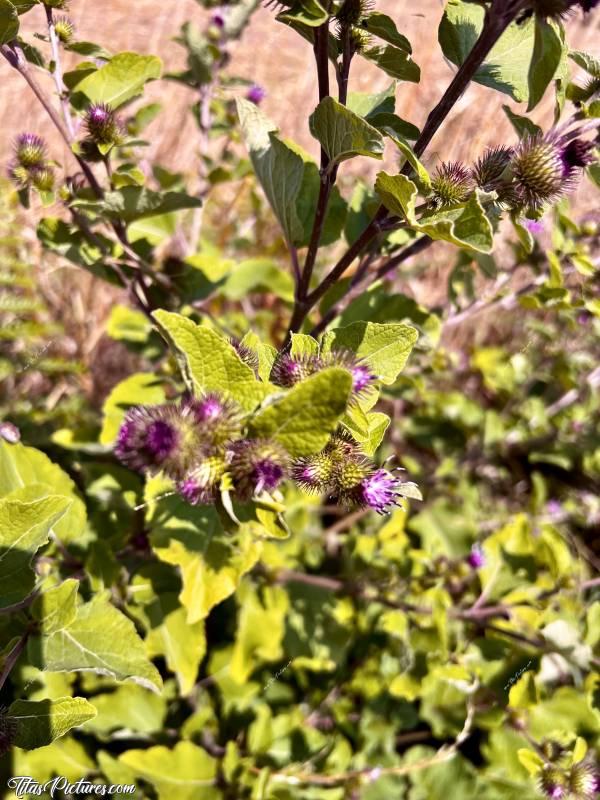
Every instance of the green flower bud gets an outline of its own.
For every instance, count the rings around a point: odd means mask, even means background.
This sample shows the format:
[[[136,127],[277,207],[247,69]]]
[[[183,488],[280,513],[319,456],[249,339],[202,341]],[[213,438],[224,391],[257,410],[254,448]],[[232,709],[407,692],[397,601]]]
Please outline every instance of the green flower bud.
[[[19,135],[15,143],[15,154],[17,162],[23,167],[28,168],[41,166],[45,163],[46,157],[46,146],[44,140],[35,134],[28,133],[24,133]]]
[[[466,201],[473,188],[473,184],[470,171],[463,165],[459,162],[453,162],[451,163],[445,163],[438,167],[431,183],[434,196],[434,202],[439,207],[445,207],[455,205]]]
[[[36,189],[41,192],[50,192],[54,190],[55,180],[54,171],[49,167],[37,167],[30,170],[30,176],[31,182]]]
[[[54,29],[59,40],[64,44],[68,44],[73,38],[75,30],[73,23],[68,17],[63,16],[57,19],[54,24]]]

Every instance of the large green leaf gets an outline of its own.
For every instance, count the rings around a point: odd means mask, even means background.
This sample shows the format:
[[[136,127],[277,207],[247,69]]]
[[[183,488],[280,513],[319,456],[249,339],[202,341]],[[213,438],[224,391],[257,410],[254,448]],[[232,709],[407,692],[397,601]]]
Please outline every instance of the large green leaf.
[[[329,368],[303,381],[288,392],[257,413],[248,426],[250,435],[257,437],[272,437],[281,443],[293,457],[305,456],[319,451],[324,447],[346,408],[351,390],[352,380],[348,371],[337,368]]]
[[[528,75],[529,87],[529,99],[527,111],[531,111],[541,100],[549,84],[557,74],[560,67],[566,63],[569,48],[565,45],[563,31],[556,22],[545,20],[536,16],[534,43],[534,48]]]
[[[169,669],[176,675],[181,695],[187,696],[194,687],[200,663],[205,655],[206,647],[206,640],[203,620],[189,624],[186,608],[180,605],[175,593],[166,593],[158,596],[144,609],[151,627],[145,640],[149,657],[163,656]]]
[[[73,202],[74,207],[92,211],[110,218],[122,220],[127,223],[131,223],[147,218],[152,218],[178,211],[202,206],[202,200],[182,192],[171,191],[165,192],[157,192],[141,186],[124,186],[123,188],[105,193],[102,199],[90,201],[84,200]]]
[[[418,83],[420,80],[420,68],[411,58],[409,53],[403,49],[389,45],[381,47],[372,47],[363,52],[364,57],[373,62],[382,70],[392,77],[400,80]]]
[[[513,23],[502,35],[487,57],[484,63],[473,78],[476,82],[510,95],[514,100],[521,102],[529,99],[529,69],[534,46],[535,22],[533,18],[519,23]],[[483,6],[461,0],[449,0],[437,34],[444,54],[455,65],[460,66],[471,51],[481,32],[485,11]]]
[[[404,367],[418,337],[418,332],[414,327],[401,323],[380,324],[369,322],[357,322],[345,327],[334,329],[323,338],[323,351],[348,350],[356,354],[378,377],[381,382],[388,385],[393,383]]]
[[[19,29],[18,13],[15,5],[7,0],[0,0],[0,44],[4,44],[12,40],[17,36]]]
[[[483,253],[490,253],[493,248],[493,231],[492,226],[483,209],[476,191],[463,206],[450,210],[443,210],[417,221],[415,213],[415,203],[417,195],[417,187],[412,181],[402,175],[391,176],[382,172],[377,175],[376,189],[384,205],[394,214],[405,218],[407,225],[414,230],[436,240],[448,241],[460,247]]]
[[[67,497],[50,494],[42,498],[24,502],[23,497],[26,490],[17,490],[0,501],[0,607],[4,608],[19,602],[29,595],[35,584],[35,575],[30,566],[31,561],[38,548],[47,542],[54,525],[64,516],[72,501]]]
[[[157,692],[162,686],[160,674],[146,656],[144,644],[138,635],[132,622],[111,604],[104,593],[98,593],[89,602],[79,606],[75,620],[66,627],[47,636],[37,636],[29,639],[29,655],[32,663],[48,671],[92,671],[121,681],[129,679]]]
[[[189,741],[179,741],[172,750],[162,746],[156,746],[143,750],[139,749],[126,751],[119,756],[119,760],[134,772],[136,776],[151,784],[156,789],[159,800],[221,800],[221,792],[216,787],[217,762],[202,748]]]
[[[394,46],[399,48],[409,54],[412,53],[411,45],[408,39],[398,31],[395,23],[388,15],[373,10],[363,21],[362,25],[369,34],[373,35]]]
[[[225,537],[216,510],[207,506],[193,507],[177,496],[166,496],[164,483],[158,476],[147,483],[145,498],[147,505],[147,527],[151,534],[151,544],[158,558],[167,563],[179,567],[182,583],[179,599],[187,611],[187,625],[193,625],[207,617],[211,609],[234,592],[242,576],[256,564],[262,549],[262,542],[242,528],[236,538]]]
[[[85,725],[84,733],[90,732],[102,736],[108,736],[115,730],[124,730],[142,734],[148,734],[157,733],[163,729],[167,709],[165,697],[149,691],[143,687],[131,683],[127,683],[118,686],[115,690],[94,695],[93,700],[97,715]]]
[[[303,236],[302,226],[296,210],[296,205],[304,175],[304,163],[302,157],[275,135],[277,130],[273,123],[265,117],[255,104],[239,98],[237,105],[241,127],[254,169],[260,183],[289,243],[293,243]]]
[[[75,541],[82,545],[88,540],[87,529],[87,518],[85,506],[77,494],[75,484],[65,472],[42,452],[19,443],[12,445],[0,440],[0,497],[20,488],[27,487],[27,499],[31,500],[52,495],[61,495],[68,498],[71,502],[65,514],[53,527],[56,536],[64,543]]]
[[[116,109],[129,100],[141,93],[146,82],[160,77],[162,70],[162,61],[154,56],[145,56],[132,52],[123,52],[116,55],[105,65],[85,77],[73,87],[76,91],[84,94],[91,103],[105,103]]]
[[[49,635],[67,626],[73,622],[77,613],[77,596],[80,582],[71,578],[44,592],[37,597],[31,607],[31,614],[39,622],[39,626],[44,635]]]
[[[39,701],[15,700],[8,710],[8,716],[16,722],[16,733],[14,744],[18,747],[29,750],[49,745],[56,739],[63,736],[71,729],[82,725],[87,721],[96,716],[96,708],[87,700],[80,697],[64,697],[53,700],[47,699]]]
[[[259,382],[251,368],[241,360],[233,346],[222,335],[203,325],[198,325],[186,317],[170,312],[158,310],[153,315],[172,343],[177,352],[184,378],[190,389],[195,392],[210,391],[220,391],[228,394],[236,400],[243,409],[252,410],[272,391],[267,385]]]
[[[361,117],[342,105],[331,97],[326,97],[319,104],[309,119],[310,130],[313,136],[320,142],[331,161],[335,163],[360,155],[381,159],[383,157],[384,145],[383,138],[380,132]]]
[[[240,608],[235,643],[232,654],[230,672],[232,679],[238,683],[245,683],[258,665],[264,662],[275,661],[283,657],[282,645],[285,629],[285,622],[289,607],[288,594],[280,587],[267,587],[260,598],[250,585],[242,585],[238,593]]]

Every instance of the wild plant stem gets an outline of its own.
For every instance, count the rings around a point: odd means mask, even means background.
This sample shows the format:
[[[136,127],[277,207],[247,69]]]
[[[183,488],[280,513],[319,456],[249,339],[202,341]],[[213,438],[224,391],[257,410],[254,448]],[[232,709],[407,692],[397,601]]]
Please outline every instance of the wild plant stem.
[[[519,0],[511,4],[508,10],[497,3],[486,15],[481,33],[471,51],[459,69],[438,103],[430,113],[423,129],[414,147],[417,156],[421,156],[448,115],[501,35],[516,17],[521,9],[521,4]],[[324,295],[339,279],[354,260],[376,237],[388,215],[387,209],[382,205],[356,242],[347,251],[315,290],[305,297],[299,297],[291,317],[288,335],[299,330],[312,309]],[[407,175],[412,168],[407,161],[402,172]]]
[[[72,138],[52,104],[48,100],[37,81],[31,72],[27,61],[18,43],[13,41],[9,44],[0,46],[0,51],[12,67],[16,69],[27,83],[45,110],[67,146],[71,153]],[[103,191],[94,174],[86,162],[77,155],[73,154],[92,189],[98,198],[103,197]]]
[[[75,133],[68,100],[66,96],[66,89],[64,84],[60,52],[60,45],[54,24],[52,7],[45,5],[45,9],[50,42],[54,63],[54,70],[53,75],[58,94],[61,104],[63,116],[69,136],[72,141],[75,137]]]

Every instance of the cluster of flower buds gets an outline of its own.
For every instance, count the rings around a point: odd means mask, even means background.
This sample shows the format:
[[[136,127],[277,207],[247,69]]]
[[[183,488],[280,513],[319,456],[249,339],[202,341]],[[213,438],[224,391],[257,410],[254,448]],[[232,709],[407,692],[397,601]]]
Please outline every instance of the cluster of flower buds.
[[[515,147],[501,146],[489,149],[470,170],[458,162],[441,164],[432,180],[432,204],[439,209],[465,202],[473,190],[477,187],[488,193],[495,192],[497,203],[500,207],[535,216],[548,204],[574,188],[582,170],[597,160],[594,154],[595,142],[581,138],[582,128],[573,128],[568,124],[545,134],[527,136]]]
[[[123,144],[125,137],[125,128],[115,112],[108,104],[99,103],[90,105],[85,114],[84,123],[88,134],[86,138],[81,144],[83,155],[88,160],[97,160],[99,156],[98,146],[107,147]]]
[[[21,189],[33,187],[42,192],[50,192],[54,189],[55,179],[53,167],[47,158],[46,144],[42,138],[35,134],[29,133],[22,133],[17,138],[14,145],[14,160],[9,169],[9,176]]]
[[[353,440],[351,436],[341,430],[332,436],[325,449],[314,455],[299,459],[292,465],[292,476],[296,483],[307,492],[331,495],[339,503],[354,506],[372,508],[380,514],[388,513],[392,507],[400,505],[403,494],[401,481],[390,471],[380,468],[363,453],[358,443]]]
[[[222,483],[227,474],[233,486],[233,494],[239,501],[246,501],[256,494],[276,489],[288,473],[289,456],[280,445],[269,440],[242,438],[242,411],[234,402],[216,393],[210,393],[198,398],[186,398],[178,403],[134,407],[127,412],[117,438],[115,453],[122,463],[141,473],[162,471],[175,482],[180,495],[192,505],[215,503]]]
[[[290,387],[312,375],[330,367],[339,367],[347,370],[352,375],[352,392],[351,399],[356,399],[377,381],[377,376],[373,374],[369,367],[349,351],[341,350],[322,355],[294,356],[284,353],[277,358],[273,366],[270,378],[272,382],[279,386]]]
[[[290,478],[306,491],[330,495],[338,502],[351,506],[370,507],[382,515],[401,502],[403,485],[393,472],[380,468],[363,453],[358,443],[347,432],[337,431],[322,451],[312,456],[293,461],[285,449],[277,441],[260,438],[243,437],[243,412],[234,402],[216,393],[211,393],[198,398],[187,397],[177,403],[134,407],[127,412],[119,431],[114,453],[123,464],[141,473],[162,472],[174,481],[180,495],[192,505],[209,505],[216,501],[223,486],[232,487],[232,495],[242,503],[257,495],[277,489],[284,480]]]
[[[593,800],[597,797],[600,790],[600,778],[592,760],[584,759],[567,768],[559,766],[555,763],[547,762],[542,769],[538,777],[539,789],[549,800]]]

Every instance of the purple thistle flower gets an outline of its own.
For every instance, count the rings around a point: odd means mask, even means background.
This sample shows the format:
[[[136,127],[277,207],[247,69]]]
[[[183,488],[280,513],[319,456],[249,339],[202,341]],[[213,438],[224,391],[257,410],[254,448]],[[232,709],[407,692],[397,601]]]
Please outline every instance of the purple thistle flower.
[[[360,361],[352,351],[341,350],[328,354],[324,361],[323,366],[336,366],[347,370],[351,373],[352,379],[352,398],[355,399],[371,385],[376,382],[377,376],[370,370],[368,366]]]
[[[253,349],[239,341],[238,339],[233,338],[230,339],[230,343],[237,353],[241,360],[255,372],[255,374],[258,373],[259,365],[259,358],[257,353]]]
[[[594,146],[593,142],[588,141],[576,138],[565,144],[561,151],[561,158],[563,166],[563,177],[567,179],[571,178],[576,171],[594,163],[595,159],[592,153]]]
[[[472,546],[471,551],[467,559],[467,563],[474,569],[480,569],[485,565],[486,561],[485,556],[479,544],[476,543]]]
[[[38,135],[31,133],[22,133],[17,138],[14,145],[16,158],[19,165],[26,168],[37,167],[41,167],[44,163],[46,159],[46,146],[44,140]]]
[[[324,493],[330,485],[333,466],[331,456],[329,453],[323,451],[314,455],[302,458],[295,462],[292,469],[292,478],[304,491],[314,493]]]
[[[85,124],[91,139],[94,143],[107,145],[112,144],[119,144],[123,141],[124,135],[123,128],[114,111],[108,104],[100,103],[98,104],[93,104],[87,109],[85,117]]]
[[[217,453],[207,455],[201,459],[200,463],[187,473],[177,488],[180,495],[189,503],[193,505],[209,505],[215,502],[218,493],[220,482],[227,469],[225,458]]]
[[[349,493],[354,498],[358,505],[368,506],[381,515],[389,513],[391,507],[399,505],[399,481],[393,474],[384,469],[377,469],[362,480],[358,487]]]
[[[248,500],[254,495],[265,491],[270,492],[277,488],[287,474],[289,465],[289,456],[283,447],[276,442],[264,439],[247,439],[234,442],[229,447],[229,467],[236,494],[242,500]]]
[[[253,84],[248,90],[246,95],[246,99],[255,104],[258,105],[263,101],[266,96],[266,90],[261,86],[257,84]]]
[[[211,18],[211,24],[218,28],[222,30],[225,26],[226,22],[225,17],[220,11],[216,11]]]
[[[286,387],[290,387],[323,369],[324,365],[321,359],[317,356],[293,356],[284,352],[276,358],[271,371],[270,380],[278,386]]]
[[[175,480],[180,479],[194,461],[201,442],[201,433],[187,406],[183,403],[133,407],[127,412],[118,434],[114,453],[121,462],[132,469],[141,472],[164,470],[167,475]]]
[[[242,411],[235,402],[215,392],[210,392],[199,398],[193,398],[189,397],[183,400],[182,406],[186,408],[192,416],[196,424],[202,429],[205,440],[213,445],[224,444],[239,435],[241,428]]]

